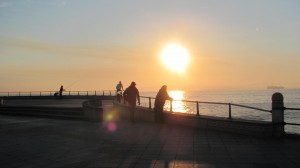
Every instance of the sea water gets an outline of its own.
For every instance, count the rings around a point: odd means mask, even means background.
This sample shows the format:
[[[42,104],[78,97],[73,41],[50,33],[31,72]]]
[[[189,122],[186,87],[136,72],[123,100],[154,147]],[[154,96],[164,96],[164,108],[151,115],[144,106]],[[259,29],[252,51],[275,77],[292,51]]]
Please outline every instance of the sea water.
[[[300,89],[282,89],[276,90],[269,89],[265,90],[236,91],[187,91],[189,92],[181,91],[169,91],[169,93],[174,99],[172,106],[172,111],[175,112],[186,113],[192,115],[196,115],[197,111],[197,105],[196,101],[200,102],[198,107],[200,115],[215,116],[227,118],[229,117],[229,108],[231,109],[231,114],[232,118],[236,118],[249,120],[268,121],[272,120],[271,110],[272,102],[272,96],[275,92],[279,92],[283,94],[284,98],[284,106],[287,108],[300,108]],[[287,123],[295,123],[300,124],[300,110],[285,110],[284,115],[284,121]],[[287,132],[300,134],[300,126],[286,125],[284,130]],[[142,92],[140,96],[150,97],[154,98],[156,96],[156,92]],[[269,111],[269,112],[247,108],[230,105],[230,108],[229,103],[252,107],[261,109]],[[141,105],[149,108],[149,98],[141,98]],[[167,112],[170,110],[170,103],[171,102],[167,101],[164,108]],[[154,103],[154,99],[151,99],[151,106],[153,109]],[[211,104],[206,102],[223,103],[225,104]]]

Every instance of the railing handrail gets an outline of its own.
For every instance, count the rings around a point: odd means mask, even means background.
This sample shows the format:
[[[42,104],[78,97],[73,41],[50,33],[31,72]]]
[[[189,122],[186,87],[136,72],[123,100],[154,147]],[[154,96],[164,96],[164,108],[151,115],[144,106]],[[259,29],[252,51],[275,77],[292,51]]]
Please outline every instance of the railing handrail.
[[[249,106],[238,104],[233,103],[215,102],[206,102],[202,101],[186,100],[171,100],[174,101],[178,101],[185,102],[196,103],[197,107],[196,106],[197,111],[196,115],[199,116],[199,103],[206,104],[214,104],[227,105],[229,106],[228,115],[228,119],[230,119],[232,118],[231,111],[231,106],[241,107],[251,109],[265,112],[272,113],[272,109],[270,110],[268,110],[260,108]],[[298,123],[284,122],[284,125],[287,125],[300,126],[300,124]],[[139,96],[143,98],[148,98],[149,100],[149,107],[151,110],[151,107],[150,100],[153,99],[155,100],[155,98],[153,97]],[[283,107],[282,110],[300,110],[300,108],[291,108]],[[172,112],[172,103],[171,101],[170,108],[170,112]]]
[[[0,92],[0,97],[5,97],[20,96],[18,97],[25,96],[33,96],[38,94],[40,96],[51,96],[55,93],[57,93],[60,91],[54,90],[50,91],[24,91],[4,92]],[[74,96],[75,94],[78,96],[82,96],[84,92],[86,96],[101,96],[99,95],[105,96],[108,91],[109,94],[107,95],[112,96],[117,91],[115,90],[95,90],[77,91],[74,90],[66,91],[67,90],[63,91],[63,96]]]
[[[179,101],[193,103],[208,104],[212,104],[229,105],[234,106],[247,108],[256,110],[261,111],[267,112],[271,112],[273,110],[267,110],[259,108],[243,105],[233,103],[215,102],[198,101],[192,100],[171,100],[174,101]],[[55,91],[51,90],[52,91],[22,91],[16,92],[18,91],[12,92],[0,92],[0,94],[6,94],[10,95],[11,94],[19,94],[18,96],[22,96],[20,94],[23,93],[29,93],[31,96],[31,93],[40,93],[41,96],[41,93],[54,93],[59,91],[53,90]],[[113,92],[116,92],[116,90],[90,90],[82,91],[71,90],[67,91],[63,91],[66,93],[89,93],[94,92],[92,93],[103,92],[101,93],[109,91],[111,96],[112,91]],[[142,98],[155,99],[155,97],[145,96],[139,96]],[[284,109],[293,110],[300,110],[300,109],[296,108],[286,108]],[[64,95],[67,96],[68,96],[68,94]]]
[[[286,108],[285,106],[284,110],[300,110],[300,108]]]
[[[241,107],[252,109],[260,111],[269,112],[270,112],[271,114],[272,110],[268,110],[260,108],[248,106],[237,104],[235,104],[231,103],[232,106],[236,106]]]
[[[298,123],[285,122],[285,125],[291,125],[296,126],[300,126],[300,124]],[[298,110],[299,112],[300,108],[288,108],[284,107],[283,110]]]
[[[254,107],[243,105],[233,103],[217,102],[211,102],[203,101],[187,100],[171,100],[173,101],[177,101],[186,102],[193,103],[208,104],[212,104],[227,105],[235,106],[240,107],[251,109],[257,110],[260,111],[267,112],[271,113],[272,111],[273,110],[268,110],[260,108]],[[146,98],[155,99],[154,97],[140,96],[142,98]]]
[[[48,92],[57,92],[60,90],[51,90],[47,91],[16,91],[2,92],[4,91],[0,92],[0,94],[3,93],[5,94],[10,93],[31,93],[29,92],[33,93]],[[71,90],[66,90],[62,92],[93,92],[98,91],[96,92],[110,91],[114,91],[114,92],[117,90],[85,90],[81,91]]]
[[[260,108],[249,106],[234,103],[214,102],[201,101],[191,100],[172,100],[170,104],[170,112],[173,112],[172,105],[172,101],[176,101],[194,103],[196,104],[196,110],[197,108],[196,115],[198,116],[200,115],[199,110],[199,104],[209,104],[226,105],[229,107],[228,114],[228,119],[232,119],[231,108],[232,106],[241,107],[265,112],[272,113],[272,110],[268,110]],[[99,93],[98,96],[106,96],[105,92],[109,92],[109,96],[113,96],[112,92],[113,93],[116,93],[116,90],[90,90],[82,91],[70,90],[66,91],[67,90],[63,91],[65,93],[64,96],[97,96],[97,93]],[[21,97],[22,96],[28,96],[23,94],[29,94],[29,96],[34,96],[32,95],[35,94],[39,94],[39,96],[44,96],[48,95],[53,96],[53,93],[60,92],[57,90],[53,90],[49,91],[24,91],[4,92],[0,92],[0,96],[5,95],[9,97],[12,96],[17,96]],[[153,108],[152,107],[151,103],[151,99],[156,99],[155,97],[147,96],[140,96],[141,98],[145,98],[149,99],[149,109]],[[300,110],[300,108],[289,108],[283,107],[282,111],[283,110]],[[289,125],[300,126],[300,124],[296,123],[283,123]],[[82,93],[86,93],[87,94],[82,94]],[[76,95],[73,94],[76,93]]]

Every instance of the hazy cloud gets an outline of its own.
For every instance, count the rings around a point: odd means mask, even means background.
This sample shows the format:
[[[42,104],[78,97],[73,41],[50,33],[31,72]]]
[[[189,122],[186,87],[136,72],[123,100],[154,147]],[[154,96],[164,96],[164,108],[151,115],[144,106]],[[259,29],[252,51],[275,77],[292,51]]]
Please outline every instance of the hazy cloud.
[[[147,57],[140,58],[142,57],[139,55],[144,55],[148,52],[143,49],[127,46],[73,46],[62,44],[47,43],[28,40],[8,37],[0,36],[0,46],[5,47],[3,46],[16,47],[22,49],[33,51],[40,51],[49,53],[53,53],[65,56],[73,57],[92,58],[100,58],[104,60],[112,60],[132,61],[147,60]]]
[[[0,2],[0,8],[3,8],[10,7],[14,4],[12,2],[2,1],[4,2]]]

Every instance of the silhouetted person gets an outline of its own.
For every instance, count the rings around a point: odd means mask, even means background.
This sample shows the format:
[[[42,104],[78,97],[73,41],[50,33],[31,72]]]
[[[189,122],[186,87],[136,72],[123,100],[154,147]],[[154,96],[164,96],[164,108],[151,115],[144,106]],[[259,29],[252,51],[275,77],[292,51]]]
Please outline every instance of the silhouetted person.
[[[62,98],[62,92],[64,91],[63,86],[62,84],[59,91],[59,98]]]
[[[122,94],[123,86],[121,82],[120,80],[119,82],[116,86],[117,93],[116,91],[116,93],[118,102],[122,102],[121,101]]]
[[[123,96],[124,94],[124,98],[128,103],[130,107],[130,119],[133,123],[134,121],[134,113],[136,105],[136,101],[138,101],[139,106],[140,104],[140,98],[138,89],[136,87],[136,83],[134,82],[132,82],[130,86],[125,90]]]
[[[119,91],[121,91],[123,90],[123,86],[120,80],[119,82],[116,86],[117,93]]]
[[[155,104],[154,108],[155,114],[155,121],[158,123],[163,123],[164,120],[163,115],[163,108],[166,100],[173,100],[169,95],[167,92],[167,86],[165,85],[163,85],[157,94],[155,100]]]

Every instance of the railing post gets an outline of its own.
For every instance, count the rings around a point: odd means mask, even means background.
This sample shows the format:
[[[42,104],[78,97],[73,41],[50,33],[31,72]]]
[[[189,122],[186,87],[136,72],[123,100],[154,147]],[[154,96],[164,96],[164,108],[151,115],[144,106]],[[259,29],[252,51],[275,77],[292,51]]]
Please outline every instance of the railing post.
[[[174,101],[170,100],[170,112],[172,113],[173,112],[172,107],[172,102]]]
[[[231,119],[232,118],[231,113],[231,103],[227,104],[229,105],[229,115],[228,119]]]
[[[197,100],[196,104],[197,102],[197,116],[201,115],[199,113],[199,102]]]
[[[277,92],[272,95],[272,115],[273,131],[273,135],[277,137],[282,137],[284,134],[284,104],[283,99],[284,101],[283,95],[281,93]]]
[[[153,108],[151,106],[151,97],[149,97],[149,109]]]

